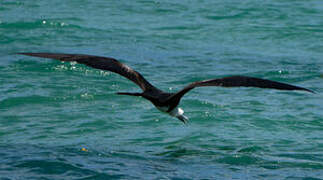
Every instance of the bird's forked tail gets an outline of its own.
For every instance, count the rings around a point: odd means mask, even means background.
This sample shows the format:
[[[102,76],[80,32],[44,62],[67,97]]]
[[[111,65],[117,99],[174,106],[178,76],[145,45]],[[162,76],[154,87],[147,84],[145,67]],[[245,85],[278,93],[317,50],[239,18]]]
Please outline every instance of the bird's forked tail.
[[[142,93],[136,93],[122,92],[117,92],[118,95],[123,95],[136,96],[142,96]]]

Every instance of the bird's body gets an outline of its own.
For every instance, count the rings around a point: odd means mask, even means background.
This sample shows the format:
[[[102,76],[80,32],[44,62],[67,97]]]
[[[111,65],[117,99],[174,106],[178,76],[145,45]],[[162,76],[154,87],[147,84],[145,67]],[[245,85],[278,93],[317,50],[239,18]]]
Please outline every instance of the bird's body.
[[[194,82],[188,85],[181,90],[175,93],[171,93],[165,92],[157,88],[151,84],[139,73],[128,66],[112,58],[88,55],[78,54],[68,54],[46,53],[18,53],[20,54],[39,57],[55,59],[62,61],[75,61],[82,64],[98,69],[110,71],[117,73],[127,78],[132,81],[136,84],[142,89],[141,93],[118,92],[117,94],[121,95],[138,96],[142,97],[148,100],[159,110],[179,119],[180,120],[185,123],[189,120],[187,117],[183,115],[184,111],[180,108],[178,106],[181,99],[185,94],[196,87],[211,86],[234,87],[248,87],[269,88],[283,90],[300,90],[310,92],[314,92],[308,89],[296,86],[269,80],[252,77],[244,76],[233,76],[222,78]]]
[[[171,96],[175,94],[176,93],[167,93],[160,90],[156,90],[152,92],[146,91],[142,93],[120,93],[122,92],[116,93],[120,95],[140,96],[150,101],[159,111],[169,114],[169,115],[177,118],[183,122],[185,123],[189,120],[188,119],[187,117],[182,114],[184,114],[184,110],[178,107],[179,101],[175,104],[172,105],[169,101],[167,101]]]

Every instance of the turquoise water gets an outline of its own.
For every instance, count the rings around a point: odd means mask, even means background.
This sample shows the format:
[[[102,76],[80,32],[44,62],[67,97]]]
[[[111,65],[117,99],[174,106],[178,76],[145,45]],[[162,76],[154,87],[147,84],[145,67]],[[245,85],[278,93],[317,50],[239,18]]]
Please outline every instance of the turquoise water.
[[[166,1],[106,1],[102,0],[92,1],[48,1],[42,0],[24,1],[2,0],[0,7],[0,179],[193,179],[323,179],[323,19],[323,2],[318,0],[296,1],[254,1],[250,0],[206,1]],[[139,91],[138,87],[124,78],[112,73],[92,69],[82,65],[58,62],[53,60],[15,55],[16,52],[45,52],[78,53],[107,56],[116,58],[143,74],[152,83],[163,90],[173,92],[193,81],[235,75],[247,75],[289,83],[315,90],[316,94],[249,88],[222,88],[218,87],[198,88],[190,92],[182,100],[181,105],[191,122],[185,126],[178,120],[161,113],[148,102],[140,98],[114,95],[118,91]]]

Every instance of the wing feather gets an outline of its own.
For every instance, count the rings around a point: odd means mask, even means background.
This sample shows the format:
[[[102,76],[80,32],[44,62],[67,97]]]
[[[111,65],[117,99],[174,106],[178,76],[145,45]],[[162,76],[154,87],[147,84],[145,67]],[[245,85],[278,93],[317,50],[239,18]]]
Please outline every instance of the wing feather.
[[[214,79],[202,81],[194,82],[188,85],[181,90],[169,97],[168,100],[169,101],[175,106],[178,104],[182,96],[183,96],[189,91],[196,87],[211,86],[232,87],[251,87],[264,88],[268,88],[282,90],[299,90],[314,93],[313,91],[305,88],[288,84],[275,81],[258,78],[245,76],[229,76],[231,77],[226,77],[218,79]]]
[[[113,58],[107,57],[103,57],[90,55],[80,54],[67,54],[47,53],[17,53],[19,54],[31,56],[47,58],[60,60],[61,61],[74,61],[78,63],[84,64],[90,67],[92,67],[98,69],[109,71],[119,74],[127,78],[132,81],[136,84],[144,91],[149,90],[156,89],[153,85],[148,82],[140,73],[136,71],[124,64],[120,62]]]

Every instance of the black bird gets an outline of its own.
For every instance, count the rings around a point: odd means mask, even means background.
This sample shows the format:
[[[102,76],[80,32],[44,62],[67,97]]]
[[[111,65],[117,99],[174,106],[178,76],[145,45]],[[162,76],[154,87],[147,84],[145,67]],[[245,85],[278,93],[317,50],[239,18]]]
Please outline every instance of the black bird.
[[[157,88],[151,84],[138,72],[125,65],[113,58],[81,54],[69,54],[47,53],[17,53],[24,55],[39,57],[55,59],[62,61],[73,61],[98,69],[110,71],[117,73],[127,78],[132,81],[136,84],[142,89],[142,93],[119,92],[116,94],[122,95],[139,96],[151,101],[151,103],[155,105],[156,108],[163,112],[167,113],[171,116],[176,117],[184,123],[188,121],[187,117],[183,115],[184,111],[178,107],[178,105],[182,97],[189,91],[196,87],[209,86],[236,87],[248,87],[269,88],[283,90],[298,90],[307,91],[313,93],[313,91],[305,88],[269,80],[252,77],[244,76],[233,76],[216,79],[207,80],[194,82],[188,85],[181,90],[175,93],[171,93],[165,92]]]

